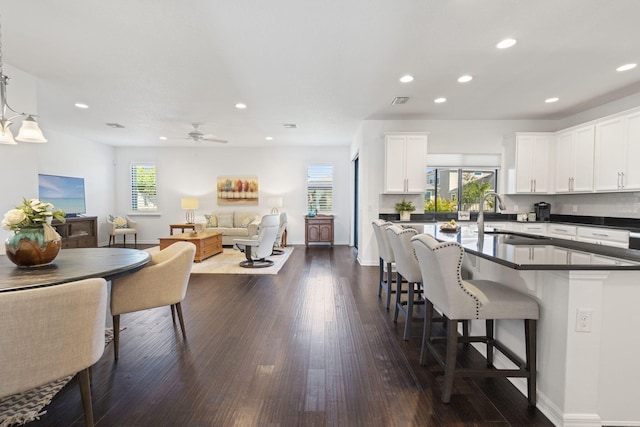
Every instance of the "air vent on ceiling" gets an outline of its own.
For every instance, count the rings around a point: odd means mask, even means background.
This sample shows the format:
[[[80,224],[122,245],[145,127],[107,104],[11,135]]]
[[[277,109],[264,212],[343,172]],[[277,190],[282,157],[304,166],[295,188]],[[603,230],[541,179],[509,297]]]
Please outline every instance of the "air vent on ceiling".
[[[409,99],[409,97],[396,97],[392,100],[391,105],[399,105],[407,103]]]
[[[116,123],[106,123],[106,125],[112,128],[123,128],[126,126]]]
[[[284,127],[288,129],[296,129],[297,127],[297,125],[293,123],[287,123],[283,124]]]

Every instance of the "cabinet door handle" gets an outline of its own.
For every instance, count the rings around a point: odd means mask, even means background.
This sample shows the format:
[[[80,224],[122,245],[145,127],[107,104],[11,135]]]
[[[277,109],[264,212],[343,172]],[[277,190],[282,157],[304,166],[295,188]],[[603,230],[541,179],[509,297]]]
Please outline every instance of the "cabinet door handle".
[[[605,237],[609,237],[609,235],[605,233],[600,233],[594,232],[593,234],[594,236]]]
[[[621,179],[620,180],[620,188],[624,188],[624,172],[620,172]]]
[[[536,192],[537,188],[536,189],[537,185],[537,181],[535,178],[533,181],[534,186],[533,191]]]

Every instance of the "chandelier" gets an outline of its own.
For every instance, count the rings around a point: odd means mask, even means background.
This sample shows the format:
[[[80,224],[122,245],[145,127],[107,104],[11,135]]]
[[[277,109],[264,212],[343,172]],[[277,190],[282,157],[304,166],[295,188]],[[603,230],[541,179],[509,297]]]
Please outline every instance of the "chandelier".
[[[17,144],[16,141],[26,142],[43,143],[47,141],[34,118],[34,115],[25,113],[19,113],[8,105],[6,89],[9,78],[3,72],[2,50],[1,31],[0,34],[0,119],[0,143],[5,144]],[[17,118],[24,118],[22,125],[17,136],[14,138],[10,128],[12,124],[12,120]]]

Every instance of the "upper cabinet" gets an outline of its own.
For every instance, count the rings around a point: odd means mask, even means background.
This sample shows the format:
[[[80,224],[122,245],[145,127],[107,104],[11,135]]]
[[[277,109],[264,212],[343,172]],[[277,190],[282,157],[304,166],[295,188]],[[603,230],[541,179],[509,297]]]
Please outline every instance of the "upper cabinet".
[[[592,125],[558,133],[556,137],[556,170],[555,189],[557,193],[578,192],[588,192],[593,191],[595,127]]]
[[[508,178],[507,188],[509,193],[545,193],[549,192],[549,177],[550,173],[549,169],[550,157],[549,157],[552,135],[551,133],[515,133],[515,139],[511,137],[506,140],[505,152],[506,156],[506,163],[508,170]]]
[[[640,170],[637,166],[640,156],[640,111],[601,122],[595,125],[595,166],[594,187],[595,191],[611,191],[634,190],[640,189]]]
[[[426,167],[427,147],[428,133],[391,133],[385,135],[385,170],[384,193],[424,193],[426,189]]]

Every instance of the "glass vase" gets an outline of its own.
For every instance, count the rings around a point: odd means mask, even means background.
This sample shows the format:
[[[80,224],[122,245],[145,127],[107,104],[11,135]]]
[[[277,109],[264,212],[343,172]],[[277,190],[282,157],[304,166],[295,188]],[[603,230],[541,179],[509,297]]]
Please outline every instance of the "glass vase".
[[[61,248],[61,240],[59,237],[53,240],[45,241],[45,235],[43,226],[36,227],[24,227],[14,231],[14,234],[7,238],[5,242],[5,247],[7,258],[19,267],[24,268],[38,267],[50,264],[58,254]]]

